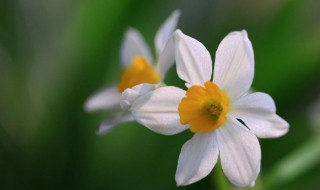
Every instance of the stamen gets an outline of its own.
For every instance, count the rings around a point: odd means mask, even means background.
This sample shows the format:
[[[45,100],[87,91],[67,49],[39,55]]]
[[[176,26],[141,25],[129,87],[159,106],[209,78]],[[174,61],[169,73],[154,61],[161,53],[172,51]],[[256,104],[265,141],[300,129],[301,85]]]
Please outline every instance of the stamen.
[[[222,106],[218,103],[212,103],[210,107],[210,111],[213,117],[213,118],[218,119],[221,114],[223,110]]]

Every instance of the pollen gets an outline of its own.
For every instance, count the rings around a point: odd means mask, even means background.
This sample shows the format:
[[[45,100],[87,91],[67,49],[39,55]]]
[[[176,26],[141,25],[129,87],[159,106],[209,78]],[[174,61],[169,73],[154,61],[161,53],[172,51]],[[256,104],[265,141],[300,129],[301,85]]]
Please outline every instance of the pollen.
[[[120,81],[118,85],[118,88],[119,92],[123,92],[125,89],[130,88],[139,84],[144,83],[156,84],[159,82],[160,76],[153,68],[144,57],[140,56],[135,56],[132,60],[131,64],[124,70],[121,76]]]
[[[226,115],[228,111],[229,107],[229,100],[225,93],[215,84],[209,81],[205,83],[204,87],[197,85],[192,86],[187,90],[186,95],[181,101],[178,107],[178,110],[180,118],[180,122],[183,124],[189,124],[191,132],[210,132],[220,127],[226,120]]]

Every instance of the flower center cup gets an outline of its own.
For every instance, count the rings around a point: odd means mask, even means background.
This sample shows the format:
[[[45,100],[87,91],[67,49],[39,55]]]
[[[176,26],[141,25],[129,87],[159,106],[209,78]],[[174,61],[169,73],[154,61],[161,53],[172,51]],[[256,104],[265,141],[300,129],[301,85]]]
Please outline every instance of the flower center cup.
[[[159,83],[160,77],[160,75],[156,72],[155,72],[153,68],[144,57],[140,56],[135,56],[132,60],[131,64],[124,70],[121,76],[120,81],[118,85],[118,88],[119,92],[123,92],[125,89],[130,88],[139,84],[144,83],[156,84]]]
[[[189,124],[191,132],[210,132],[218,128],[225,122],[227,113],[229,108],[229,100],[225,93],[219,89],[217,85],[210,81],[205,83],[204,87],[197,85],[192,86],[187,90],[186,95],[181,101],[178,107],[178,110],[181,124]]]

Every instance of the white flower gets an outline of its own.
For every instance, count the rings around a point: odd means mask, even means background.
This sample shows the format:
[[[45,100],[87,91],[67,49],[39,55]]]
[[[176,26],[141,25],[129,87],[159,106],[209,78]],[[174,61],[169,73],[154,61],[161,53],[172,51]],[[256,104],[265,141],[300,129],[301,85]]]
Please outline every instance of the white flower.
[[[213,77],[211,82],[212,68],[212,61],[209,53],[201,43],[177,30],[173,36],[174,46],[169,47],[175,52],[177,71],[180,78],[186,82],[187,91],[171,86],[150,89],[151,84],[142,84],[131,89],[127,89],[123,94],[122,107],[131,112],[135,120],[154,131],[164,134],[172,135],[189,128],[195,134],[188,142],[183,145],[179,158],[176,176],[177,185],[187,185],[199,181],[210,173],[217,161],[219,154],[224,173],[235,186],[253,186],[260,170],[261,152],[257,137],[264,138],[279,137],[288,132],[289,124],[277,115],[274,101],[269,95],[260,92],[248,93],[252,84],[254,73],[254,58],[252,46],[245,31],[231,33],[225,37],[219,46],[216,55]]]
[[[109,111],[115,115],[114,118],[105,121],[101,124],[97,133],[99,135],[107,133],[115,126],[121,123],[131,121],[133,120],[132,116],[125,112],[121,112],[120,106],[121,94],[125,89],[130,88],[141,83],[146,83],[159,84],[163,81],[168,70],[174,62],[174,55],[166,50],[166,45],[173,32],[176,28],[180,14],[180,11],[176,10],[168,18],[159,29],[155,37],[155,44],[157,56],[157,64],[153,64],[154,62],[151,53],[142,36],[136,29],[130,28],[125,34],[124,40],[123,40],[120,54],[122,65],[124,69],[118,85],[111,85],[97,92],[86,101],[85,106],[85,110],[89,112],[96,111]],[[120,110],[120,113],[115,114],[113,113]]]

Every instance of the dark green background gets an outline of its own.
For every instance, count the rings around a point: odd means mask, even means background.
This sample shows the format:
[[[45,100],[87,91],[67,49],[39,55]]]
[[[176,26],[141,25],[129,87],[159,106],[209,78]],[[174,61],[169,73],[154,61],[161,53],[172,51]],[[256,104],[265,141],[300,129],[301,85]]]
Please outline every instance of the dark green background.
[[[320,0],[278,0],[262,1],[246,0],[242,1],[206,0],[195,1],[189,0],[140,1],[120,0],[0,0],[0,189],[162,189],[219,189],[214,179],[216,169],[211,175],[197,183],[183,188],[176,188],[174,178],[177,162],[181,147],[192,135],[190,131],[174,136],[164,136],[156,134],[133,122],[119,126],[106,136],[97,137],[95,133],[99,124],[108,114],[88,114],[83,111],[83,105],[86,98],[98,89],[109,83],[117,83],[121,70],[119,55],[119,50],[124,31],[130,26],[139,29],[154,51],[153,40],[158,28],[175,8],[182,11],[179,27],[184,33],[197,39],[205,45],[213,57],[218,44],[230,31],[246,29],[253,44],[255,55],[255,77],[253,86],[255,90],[269,93],[276,102],[279,115],[286,119],[291,125],[289,133],[282,138],[261,140],[262,154],[262,169],[255,189],[320,189],[320,155],[316,153],[307,161],[303,160],[306,154],[315,151],[320,145],[319,141],[320,135],[311,128],[307,110],[320,93]],[[183,86],[172,68],[166,82],[173,85]],[[283,163],[287,163],[291,169],[300,164],[302,168],[286,173],[282,168]]]

